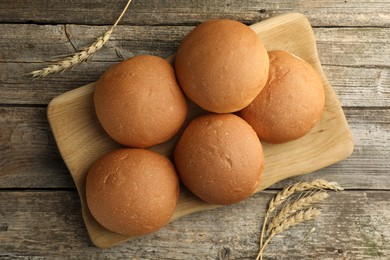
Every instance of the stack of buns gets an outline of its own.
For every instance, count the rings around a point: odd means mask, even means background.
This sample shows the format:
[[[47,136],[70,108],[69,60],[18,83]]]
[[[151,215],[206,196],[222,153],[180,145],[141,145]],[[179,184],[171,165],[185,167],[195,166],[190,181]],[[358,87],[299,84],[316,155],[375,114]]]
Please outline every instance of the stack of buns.
[[[89,209],[94,218],[106,229],[124,235],[139,236],[158,230],[168,222],[176,207],[179,191],[179,179],[196,196],[208,203],[223,205],[239,202],[251,196],[258,185],[265,166],[265,161],[261,141],[272,143],[282,143],[302,137],[319,121],[324,108],[325,96],[321,78],[307,62],[285,51],[275,51],[267,52],[261,40],[248,26],[235,21],[218,19],[205,22],[193,29],[181,43],[176,56],[174,68],[164,59],[148,55],[136,56],[111,67],[96,84],[94,95],[95,112],[101,125],[110,137],[127,148],[112,151],[99,158],[89,170],[86,181],[86,196]],[[171,159],[145,149],[168,141],[182,129],[183,130]],[[195,118],[183,128],[187,113],[186,97],[210,113]]]

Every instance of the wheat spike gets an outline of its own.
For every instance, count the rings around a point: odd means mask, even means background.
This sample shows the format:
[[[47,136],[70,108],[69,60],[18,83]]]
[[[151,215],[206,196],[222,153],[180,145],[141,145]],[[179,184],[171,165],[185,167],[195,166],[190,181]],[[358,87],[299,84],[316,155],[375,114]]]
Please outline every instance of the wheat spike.
[[[316,219],[320,214],[322,212],[316,208],[310,207],[310,208],[303,210],[301,210],[289,217],[282,221],[279,225],[272,229],[270,235],[267,240],[271,240],[273,237],[287,229],[300,223],[307,221]]]
[[[33,71],[30,74],[34,77],[45,77],[51,74],[54,74],[65,70],[88,60],[98,51],[102,48],[109,39],[114,29],[121,19],[128,8],[132,0],[129,0],[122,12],[113,26],[106,32],[102,36],[98,37],[94,43],[71,56],[65,58],[49,66],[39,70]]]
[[[315,180],[310,182],[300,182],[288,186],[281,191],[277,193],[273,199],[269,203],[267,211],[264,220],[261,233],[260,240],[260,248],[262,248],[265,229],[267,224],[267,221],[271,213],[288,198],[295,193],[315,189],[327,189],[331,190],[340,191],[344,189],[335,182],[329,182],[325,180]]]
[[[102,48],[104,44],[108,41],[113,31],[113,27],[104,34],[104,35],[99,37],[92,45],[76,53],[72,56],[64,58],[64,59],[53,64],[45,68],[31,72],[33,77],[45,77],[51,74],[54,74],[63,71],[87,60],[95,53]]]
[[[295,184],[291,185],[290,185],[285,188],[280,192],[270,201],[268,209],[268,212],[271,213],[288,198],[295,193],[309,190],[313,189],[317,189],[326,190],[326,189],[331,190],[340,191],[344,189],[335,182],[329,182],[325,180],[314,180],[316,181],[308,182],[299,182]]]
[[[319,210],[315,208],[311,207],[307,209],[299,211],[298,212],[282,221],[279,225],[273,228],[269,236],[260,250],[258,255],[256,259],[257,260],[261,258],[265,248],[273,237],[290,228],[303,222],[316,219],[320,214],[320,210]]]
[[[271,230],[278,226],[286,219],[290,216],[303,209],[315,203],[321,202],[329,196],[326,191],[319,191],[307,196],[300,198],[294,202],[286,205],[272,220],[268,225],[266,233],[268,235],[270,234]]]

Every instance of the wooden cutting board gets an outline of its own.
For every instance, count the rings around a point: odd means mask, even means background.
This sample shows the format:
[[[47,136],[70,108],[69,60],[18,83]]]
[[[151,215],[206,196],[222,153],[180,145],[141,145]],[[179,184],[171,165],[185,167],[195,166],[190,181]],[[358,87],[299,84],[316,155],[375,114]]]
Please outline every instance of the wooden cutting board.
[[[292,13],[278,16],[249,26],[262,38],[267,50],[281,49],[289,51],[307,61],[319,72],[322,77],[326,93],[326,99],[325,110],[321,120],[308,134],[297,140],[282,144],[273,145],[264,143],[263,147],[265,155],[266,167],[256,193],[283,179],[309,173],[337,162],[349,156],[353,150],[353,140],[339,101],[333,89],[328,82],[321,67],[316,48],[316,40],[309,22],[302,14]],[[85,177],[92,163],[102,155],[121,146],[113,141],[104,131],[97,120],[94,109],[93,100],[94,83],[87,85],[65,93],[52,100],[48,107],[48,119],[60,152],[74,180],[81,199],[84,220],[92,242],[97,246],[105,248],[119,244],[133,238],[114,233],[102,227],[91,215],[88,209],[85,196]],[[219,206],[207,204],[194,196],[186,189],[182,187],[176,211],[170,221],[195,212],[212,209]],[[167,143],[156,146],[150,149],[165,155],[170,156],[179,136],[179,134]],[[192,118],[205,112],[189,101],[189,112],[187,123]],[[173,61],[173,56],[168,60]]]

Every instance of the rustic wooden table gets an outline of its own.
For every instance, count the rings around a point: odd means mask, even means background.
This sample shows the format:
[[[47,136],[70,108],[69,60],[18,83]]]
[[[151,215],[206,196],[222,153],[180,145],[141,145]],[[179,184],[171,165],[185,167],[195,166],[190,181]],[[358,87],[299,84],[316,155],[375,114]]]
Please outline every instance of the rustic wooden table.
[[[268,200],[281,188],[293,181],[321,178],[337,182],[347,189],[343,193],[331,193],[330,198],[322,205],[323,213],[317,221],[298,226],[275,238],[265,253],[265,259],[390,259],[390,0],[368,1],[355,0],[339,1],[324,0],[320,1],[230,1],[181,1],[177,0],[159,1],[134,1],[109,43],[87,63],[61,74],[33,81],[26,73],[44,66],[51,57],[70,53],[92,42],[114,22],[126,1],[71,0],[67,1],[26,1],[0,0],[0,259],[53,259],[57,258],[88,259],[106,258],[147,259],[254,259],[258,252],[259,230]],[[338,94],[355,140],[355,149],[351,157],[337,164],[308,175],[281,182],[241,203],[211,211],[193,214],[170,224],[160,231],[113,248],[103,250],[91,245],[81,215],[80,201],[69,173],[59,154],[46,118],[47,103],[57,95],[94,81],[112,64],[137,54],[151,54],[167,57],[175,52],[182,38],[199,22],[212,18],[229,18],[251,24],[285,12],[300,12],[306,15],[314,28],[321,62],[329,80]],[[306,236],[314,226],[315,231]]]

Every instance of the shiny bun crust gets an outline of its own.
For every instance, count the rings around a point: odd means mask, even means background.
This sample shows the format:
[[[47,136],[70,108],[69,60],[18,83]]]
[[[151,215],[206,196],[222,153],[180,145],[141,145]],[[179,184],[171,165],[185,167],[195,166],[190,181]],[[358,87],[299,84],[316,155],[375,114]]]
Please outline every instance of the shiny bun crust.
[[[110,137],[118,142],[126,146],[132,147],[145,148],[167,141],[177,133],[181,127],[186,117],[187,109],[185,98],[178,85],[176,80],[174,71],[171,65],[165,60],[159,57],[147,55],[143,55],[134,57],[113,66],[103,75],[96,85],[94,96],[94,103],[97,116],[101,124]]]
[[[256,134],[249,124],[237,116],[230,114],[211,114],[195,118],[185,130],[178,143],[174,151],[174,157],[178,173],[184,184],[197,196],[208,203],[213,204],[231,204],[246,199],[253,193],[259,182],[260,177],[264,167],[264,157],[262,147]]]
[[[218,19],[220,20],[210,20],[199,25],[185,37],[178,50],[175,61],[175,68],[178,80],[184,92],[190,99],[203,108],[209,111],[219,113],[228,113],[237,111],[249,105],[258,94],[264,86],[267,80],[269,64],[267,52],[262,42],[255,32],[247,26],[237,21]]]
[[[147,234],[157,230],[164,226],[169,220],[175,209],[179,193],[179,182],[173,164],[165,157],[149,150],[137,149],[122,149],[113,151],[105,155],[95,162],[88,173],[86,181],[86,197],[88,206],[94,218],[104,227],[114,232],[125,235],[136,236]]]
[[[257,133],[260,139],[272,143],[281,143],[296,139],[308,133],[320,119],[324,109],[325,99],[324,87],[320,76],[309,63],[285,51],[269,51],[270,65],[269,78],[266,85],[262,91],[251,104],[240,112],[240,116],[248,122]]]

